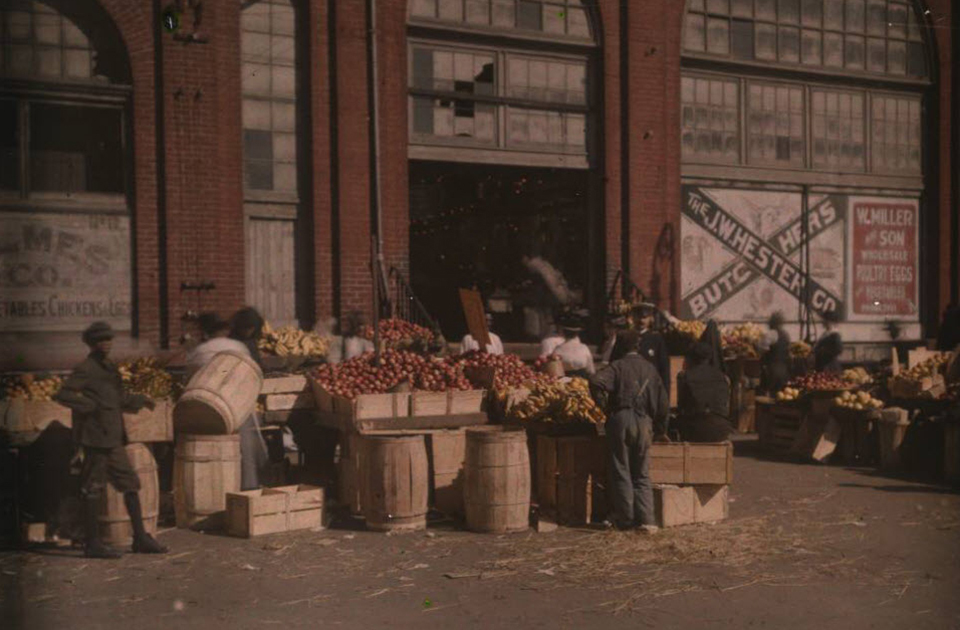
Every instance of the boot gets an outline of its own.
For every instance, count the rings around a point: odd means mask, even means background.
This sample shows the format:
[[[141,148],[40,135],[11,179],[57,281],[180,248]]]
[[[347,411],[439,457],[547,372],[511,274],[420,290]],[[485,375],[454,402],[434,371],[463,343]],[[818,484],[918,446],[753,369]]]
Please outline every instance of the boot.
[[[133,531],[133,535],[132,552],[137,553],[160,554],[165,553],[169,550],[162,545],[146,532],[143,523],[141,506],[138,493],[136,492],[125,492],[123,496],[125,505],[131,520]]]
[[[92,497],[86,497],[84,503],[84,520],[85,538],[84,555],[89,558],[116,559],[122,557],[122,552],[106,545],[100,539],[98,518],[99,508],[99,497],[94,496]]]

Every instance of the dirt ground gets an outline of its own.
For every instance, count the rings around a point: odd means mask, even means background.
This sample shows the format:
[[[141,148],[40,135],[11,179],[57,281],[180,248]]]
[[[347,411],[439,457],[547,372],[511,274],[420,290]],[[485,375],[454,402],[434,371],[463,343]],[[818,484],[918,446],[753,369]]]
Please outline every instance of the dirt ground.
[[[875,471],[765,459],[752,440],[738,441],[730,519],[722,524],[679,527],[654,536],[584,529],[499,536],[470,534],[441,523],[424,532],[394,536],[334,528],[243,540],[178,530],[163,531],[159,538],[173,550],[167,556],[126,556],[120,561],[89,561],[70,548],[0,554],[0,609],[3,628],[265,628],[270,626],[360,628],[601,628],[644,627],[687,628],[897,628],[960,628],[960,494],[942,486],[878,475]]]

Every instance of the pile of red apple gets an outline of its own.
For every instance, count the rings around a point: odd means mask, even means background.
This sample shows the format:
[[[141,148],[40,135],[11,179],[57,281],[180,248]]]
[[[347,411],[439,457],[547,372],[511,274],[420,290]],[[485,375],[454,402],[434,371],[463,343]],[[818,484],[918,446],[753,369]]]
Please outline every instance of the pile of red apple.
[[[551,379],[552,377],[539,373],[522,361],[519,356],[510,354],[495,355],[477,351],[473,351],[447,358],[446,361],[458,364],[464,367],[483,368],[488,367],[494,368],[494,388],[499,389],[517,387],[543,379]]]
[[[845,380],[838,375],[821,372],[812,372],[810,373],[796,377],[790,381],[789,386],[795,388],[808,391],[833,391],[850,389],[852,386],[851,382]]]
[[[380,367],[374,365],[374,353],[368,353],[339,364],[325,364],[315,369],[313,376],[323,388],[332,394],[352,398],[362,394],[386,393],[404,381],[409,382],[414,390],[443,391],[451,389],[464,390],[471,389],[471,385],[464,375],[462,367],[442,360],[432,359],[407,351],[386,350],[382,353]]]
[[[379,326],[380,336],[387,348],[400,349],[410,348],[416,344],[427,345],[433,341],[433,332],[428,328],[396,318],[380,319]],[[374,331],[372,326],[364,325],[359,334],[369,340],[374,340]]]
[[[538,372],[542,372],[545,366],[553,361],[560,361],[561,359],[558,354],[552,353],[552,354],[537,358],[534,363],[534,370]]]

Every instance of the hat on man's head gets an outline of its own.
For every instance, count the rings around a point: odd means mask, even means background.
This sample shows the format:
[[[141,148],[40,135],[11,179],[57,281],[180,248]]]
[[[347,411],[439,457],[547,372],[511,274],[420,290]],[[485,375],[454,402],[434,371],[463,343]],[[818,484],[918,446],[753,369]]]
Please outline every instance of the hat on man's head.
[[[82,334],[82,339],[86,344],[91,345],[101,341],[113,339],[115,335],[113,329],[107,322],[101,321],[97,321],[90,325]]]

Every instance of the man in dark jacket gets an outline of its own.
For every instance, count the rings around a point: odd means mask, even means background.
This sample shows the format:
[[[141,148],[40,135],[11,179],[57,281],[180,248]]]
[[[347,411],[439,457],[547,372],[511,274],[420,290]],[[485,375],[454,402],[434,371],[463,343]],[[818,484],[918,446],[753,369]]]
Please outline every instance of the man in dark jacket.
[[[83,452],[83,463],[81,473],[81,492],[84,505],[85,556],[96,558],[118,558],[122,553],[103,544],[100,538],[98,518],[100,501],[107,482],[111,483],[123,496],[134,533],[132,550],[137,553],[163,553],[168,551],[145,531],[139,497],[140,481],[130,462],[124,447],[124,432],[122,416],[124,411],[137,411],[144,407],[153,408],[153,402],[144,396],[130,394],[124,391],[120,375],[116,367],[108,358],[114,334],[108,323],[95,321],[83,334],[83,340],[91,349],[88,358],[75,368],[56,396],[56,400],[72,410],[74,439]]]
[[[768,321],[768,325],[774,336],[768,349],[761,358],[763,370],[762,388],[770,395],[774,395],[784,388],[789,380],[789,354],[790,338],[784,327],[785,320],[783,314],[778,311],[772,314]]]
[[[652,365],[638,354],[641,341],[636,331],[625,331],[619,336],[627,349],[626,356],[601,369],[591,380],[592,387],[610,396],[609,415],[605,426],[609,455],[608,466],[611,499],[614,509],[615,525],[620,528],[639,526],[649,533],[657,531],[654,509],[652,485],[649,475],[649,451],[655,427],[662,434],[669,409],[668,396],[657,372]]]
[[[685,370],[678,375],[678,389],[679,427],[682,439],[691,442],[718,442],[727,440],[732,429],[728,419],[729,413],[730,389],[729,380],[721,370],[711,364],[712,349],[706,343],[696,343],[686,355]]]
[[[841,373],[843,369],[839,359],[843,351],[843,345],[841,335],[834,329],[839,320],[838,315],[832,311],[823,315],[825,330],[824,334],[816,343],[813,349],[815,370],[836,374]]]
[[[653,329],[657,311],[656,306],[650,303],[642,303],[634,308],[631,314],[633,325],[633,330],[637,332],[640,339],[637,353],[652,364],[659,374],[669,397],[670,387],[670,363],[668,347],[665,340],[661,334]],[[619,333],[610,358],[611,362],[624,357],[628,351],[628,344],[621,340]]]

